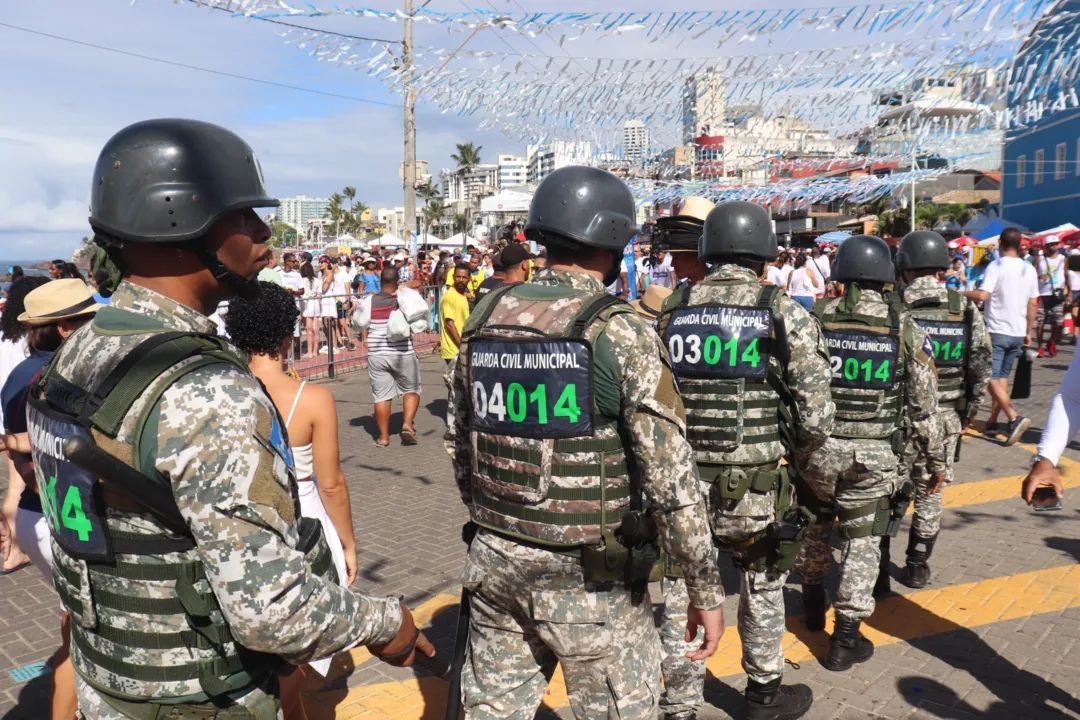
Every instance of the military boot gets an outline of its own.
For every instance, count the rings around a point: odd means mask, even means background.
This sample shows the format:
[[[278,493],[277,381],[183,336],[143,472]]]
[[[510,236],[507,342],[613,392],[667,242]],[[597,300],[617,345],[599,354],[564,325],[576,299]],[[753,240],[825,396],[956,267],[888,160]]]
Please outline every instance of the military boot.
[[[778,678],[768,683],[759,683],[749,678],[745,692],[747,720],[793,720],[802,716],[811,708],[813,701],[813,692],[807,685],[781,685],[781,679]]]
[[[916,589],[927,587],[931,576],[928,560],[931,555],[937,536],[936,534],[930,537],[919,537],[913,530],[909,537],[907,552],[907,560],[903,577],[901,581],[905,586]]]
[[[880,599],[888,595],[891,591],[889,571],[891,560],[890,554],[891,542],[891,538],[887,536],[881,538],[880,549],[881,547],[881,557],[879,565],[879,574],[873,590],[872,594],[875,599]]]
[[[827,605],[827,596],[822,584],[802,584],[802,593],[805,624],[808,630],[818,632],[825,630],[825,617]]]
[[[862,621],[837,615],[834,631],[831,637],[827,659],[824,664],[827,669],[834,671],[845,671],[851,668],[853,664],[865,662],[872,657],[874,650],[873,643],[858,632]]]

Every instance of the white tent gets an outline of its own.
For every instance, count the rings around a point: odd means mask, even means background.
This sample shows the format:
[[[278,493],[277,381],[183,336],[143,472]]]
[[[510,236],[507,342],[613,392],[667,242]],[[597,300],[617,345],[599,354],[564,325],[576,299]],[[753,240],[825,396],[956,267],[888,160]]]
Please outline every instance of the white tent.
[[[481,200],[481,213],[521,213],[528,212],[532,198],[532,194],[507,190]]]
[[[373,244],[379,247],[401,247],[405,245],[405,241],[390,233],[388,233],[375,240]]]

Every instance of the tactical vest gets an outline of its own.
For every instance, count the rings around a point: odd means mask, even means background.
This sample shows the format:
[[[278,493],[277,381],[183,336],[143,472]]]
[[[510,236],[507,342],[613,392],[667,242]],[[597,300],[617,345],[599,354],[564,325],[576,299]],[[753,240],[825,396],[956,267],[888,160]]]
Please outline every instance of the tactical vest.
[[[966,379],[972,334],[973,311],[970,303],[965,307],[964,298],[957,291],[949,289],[947,303],[930,297],[907,304],[912,316],[927,333],[933,346],[935,366],[937,368],[939,409],[953,409],[962,414],[966,412],[968,405]]]
[[[858,313],[842,313],[836,308],[830,311],[827,306],[836,302],[826,298],[817,302],[812,313],[822,322],[832,368],[831,394],[836,407],[836,420],[832,437],[852,439],[892,439],[895,445],[903,442],[896,434],[901,430],[905,413],[904,396],[905,371],[902,327],[896,305],[890,302],[887,317],[880,318]]]
[[[749,307],[709,303],[690,305],[691,290],[686,287],[676,305],[664,311],[657,323],[657,331],[668,349],[686,412],[687,435],[699,466],[774,465],[789,452],[791,432],[790,393],[771,365],[772,355],[787,356],[786,333],[776,311],[779,288],[764,285],[759,291],[756,305]],[[707,280],[703,284],[719,284],[727,281]]]
[[[196,704],[244,695],[279,664],[276,657],[250,651],[235,642],[209,585],[193,539],[175,502],[170,482],[155,470],[157,405],[164,392],[180,378],[208,365],[229,365],[248,373],[246,357],[225,340],[211,335],[169,331],[147,317],[116,308],[104,308],[88,329],[90,343],[104,336],[124,337],[127,351],[105,375],[84,388],[77,379],[62,378],[55,368],[63,352],[78,350],[64,346],[28,395],[28,421],[37,479],[53,541],[55,588],[72,616],[72,659],[80,675],[94,688],[119,700]],[[301,519],[299,549],[306,552],[316,574],[335,577],[331,556],[318,522]],[[291,468],[291,455],[281,419],[275,416],[271,442]],[[139,408],[131,444],[117,439],[123,423],[137,403]],[[117,519],[106,519],[109,508],[133,518],[121,527]],[[161,562],[131,562],[132,556],[153,556]]]
[[[497,289],[481,302],[462,334],[461,352],[465,354],[472,457],[472,519],[477,524],[499,534],[553,548],[573,548],[600,544],[604,535],[617,529],[630,503],[631,488],[624,447],[617,428],[617,418],[602,416],[595,401],[593,346],[585,334],[594,321],[606,322],[617,313],[633,313],[629,306],[606,294],[601,296],[571,287],[526,284]]]

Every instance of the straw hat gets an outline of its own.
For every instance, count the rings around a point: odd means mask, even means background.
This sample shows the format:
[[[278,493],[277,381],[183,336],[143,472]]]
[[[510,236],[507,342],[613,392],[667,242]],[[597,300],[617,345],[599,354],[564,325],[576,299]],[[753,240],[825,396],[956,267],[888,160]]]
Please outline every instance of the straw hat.
[[[703,197],[694,196],[686,199],[680,209],[679,214],[671,217],[670,221],[697,221],[703,224],[710,211],[715,207],[714,203]]]
[[[51,281],[33,290],[27,294],[24,300],[25,311],[18,316],[18,321],[27,325],[36,326],[51,324],[63,319],[81,316],[95,313],[104,306],[95,301],[88,287],[80,280],[72,278]]]
[[[665,301],[674,291],[659,285],[651,285],[646,288],[644,295],[641,299],[631,301],[630,304],[638,314],[644,317],[655,320],[659,315]]]

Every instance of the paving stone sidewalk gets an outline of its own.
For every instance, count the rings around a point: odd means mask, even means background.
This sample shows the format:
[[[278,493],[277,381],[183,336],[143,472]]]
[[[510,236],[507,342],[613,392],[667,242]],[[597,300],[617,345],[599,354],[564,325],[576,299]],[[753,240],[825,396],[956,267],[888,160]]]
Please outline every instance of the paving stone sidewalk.
[[[937,631],[879,649],[872,661],[846,674],[827,673],[813,658],[788,671],[789,682],[808,682],[819,697],[811,718],[1004,717],[1080,717],[1080,654],[1072,652],[1080,635],[1080,601],[1066,609],[1008,620],[948,625],[902,605],[902,597],[889,607]],[[348,479],[360,554],[358,589],[375,594],[400,594],[413,608],[442,593],[456,595],[464,551],[458,534],[467,514],[461,504],[442,442],[446,405],[441,360],[428,355],[422,360],[424,389],[417,424],[420,444],[403,447],[396,438],[389,448],[377,448],[367,372],[352,373],[328,383],[338,400],[343,468]],[[1080,520],[1075,505],[1060,513],[1037,515],[1012,498],[947,509],[943,534],[934,557],[934,589],[1073,564],[1080,558]],[[57,645],[59,603],[34,569],[26,569],[0,578],[0,717],[15,719],[47,717],[48,676],[25,682],[14,681],[8,671],[47,658]],[[1004,447],[983,437],[969,437],[964,443],[957,484],[1025,474],[1031,450]],[[1057,358],[1038,362],[1031,399],[1018,404],[1035,423],[1023,441],[1036,443],[1049,403],[1072,356],[1070,347]],[[351,669],[337,684],[343,695],[357,686],[410,680],[418,674],[369,661]],[[702,718],[725,717],[739,707],[744,677],[709,678],[706,698],[720,709],[704,709]],[[440,615],[432,634],[441,652],[449,652],[453,612]],[[789,617],[801,612],[798,584],[791,583],[787,595]],[[725,606],[729,627],[735,624],[736,600],[730,597]],[[737,578],[725,562],[727,589],[737,590]],[[894,564],[903,557],[904,539],[895,541]],[[400,430],[401,410],[395,406],[391,429]],[[1000,583],[1002,595],[1017,591],[1007,580]],[[1075,445],[1065,456],[1080,461]],[[424,717],[442,717],[431,706]],[[894,582],[897,592],[912,592]],[[1036,701],[1049,697],[1053,707]]]

